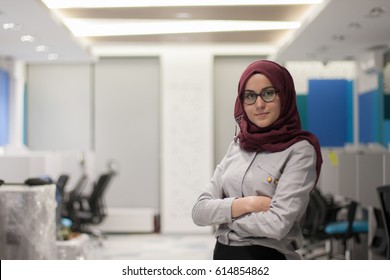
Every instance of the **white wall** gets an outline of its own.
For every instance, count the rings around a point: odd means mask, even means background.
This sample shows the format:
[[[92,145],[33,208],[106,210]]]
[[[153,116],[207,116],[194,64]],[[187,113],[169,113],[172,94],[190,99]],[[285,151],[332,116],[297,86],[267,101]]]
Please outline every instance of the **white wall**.
[[[142,207],[149,208],[159,211],[160,182],[159,173],[160,164],[159,146],[160,142],[159,129],[160,105],[160,66],[158,57],[134,58],[101,59],[95,66],[94,129],[94,147],[96,155],[96,167],[98,173],[106,171],[108,162],[113,160],[120,173],[115,176],[106,193],[106,200],[108,205],[113,208],[125,208]]]
[[[28,147],[34,150],[91,150],[91,132],[91,117],[92,111],[91,102],[91,65],[29,65],[27,71],[27,113]]]
[[[191,219],[191,209],[200,193],[200,189],[205,185],[210,177],[212,166],[212,147],[213,143],[212,132],[212,80],[213,58],[209,52],[193,48],[173,48],[162,53],[162,91],[163,95],[162,104],[162,159],[161,163],[162,185],[162,215],[161,219],[163,232],[191,232],[204,231],[204,229],[195,226]]]

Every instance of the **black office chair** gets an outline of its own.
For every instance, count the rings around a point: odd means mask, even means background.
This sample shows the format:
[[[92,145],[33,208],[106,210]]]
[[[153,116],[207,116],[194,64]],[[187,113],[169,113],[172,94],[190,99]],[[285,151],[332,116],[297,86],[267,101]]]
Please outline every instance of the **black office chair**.
[[[381,209],[374,208],[373,211],[374,216],[376,225],[375,230],[375,231],[370,242],[370,248],[372,252],[379,256],[386,257],[387,252],[388,240],[387,241],[386,225],[385,225]]]
[[[63,175],[60,175],[56,183],[56,185],[59,190],[61,194],[62,199],[64,197],[65,185],[66,187],[68,180],[69,182],[69,175],[65,174],[61,174]]]
[[[71,191],[64,191],[63,200],[62,216],[65,217],[69,218],[69,210],[73,207],[72,203],[77,200],[80,199],[87,184],[88,180],[88,176],[84,172],[80,177]]]
[[[390,259],[390,245],[389,247],[390,241],[390,185],[385,185],[387,186],[383,186],[377,187],[377,192],[379,197],[381,208],[384,225],[384,227],[386,235],[387,244],[386,253],[386,259]]]
[[[106,208],[104,199],[104,195],[111,181],[115,174],[114,172],[108,172],[100,175],[98,181],[94,185],[93,189],[90,194],[91,195],[76,197],[69,201],[68,214],[69,218],[72,220],[73,224],[72,230],[77,232],[92,233],[88,228],[88,225],[95,225],[101,223],[106,216]]]
[[[365,220],[359,221],[355,219],[356,210],[358,205],[355,201],[349,201],[344,204],[336,204],[331,201],[326,199],[318,189],[314,189],[311,194],[309,205],[311,211],[315,213],[311,215],[313,220],[311,231],[306,233],[306,238],[321,242],[322,241],[329,241],[330,245],[324,253],[317,255],[311,258],[316,258],[324,256],[330,259],[335,258],[349,258],[350,254],[350,249],[347,242],[354,238],[359,244],[360,240],[360,235],[368,233],[368,222]],[[343,254],[341,257],[333,252],[333,240],[340,240],[343,247]],[[347,219],[340,220],[339,217],[340,213],[344,208],[347,213]]]
[[[307,259],[315,259],[317,258],[331,255],[328,248],[324,253],[320,249],[326,246],[326,242],[329,238],[328,234],[324,231],[326,225],[337,220],[337,216],[339,212],[344,207],[336,203],[335,204],[333,197],[329,196],[324,196],[319,189],[315,188],[310,194],[310,198],[303,221],[301,224],[302,231],[305,241],[302,250],[303,257]],[[317,253],[313,253],[317,248]]]
[[[55,184],[56,184],[56,199],[57,203],[56,214],[56,223],[59,224],[61,219],[64,207],[64,191],[68,181],[69,181],[69,175],[65,174],[61,174],[63,175],[60,175]]]

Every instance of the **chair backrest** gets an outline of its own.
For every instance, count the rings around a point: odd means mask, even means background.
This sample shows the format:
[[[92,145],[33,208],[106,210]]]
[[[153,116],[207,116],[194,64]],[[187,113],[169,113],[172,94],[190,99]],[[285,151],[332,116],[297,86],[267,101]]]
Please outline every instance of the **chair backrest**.
[[[323,235],[324,228],[327,223],[331,222],[329,215],[329,209],[334,205],[330,205],[329,203],[323,196],[319,189],[316,188],[311,191],[309,203],[306,211],[305,218],[302,228],[303,235],[307,238],[317,239]]]
[[[102,211],[102,207],[104,207],[104,200],[103,202],[104,197],[103,197],[106,190],[111,180],[114,175],[114,173],[110,172],[109,173],[105,173],[99,176],[99,178],[94,187],[88,199],[91,210],[93,212],[97,213],[97,212],[101,213]]]
[[[86,185],[88,180],[88,176],[86,174],[82,174],[78,180],[75,186],[69,193],[69,200],[74,200],[80,197]]]
[[[334,206],[329,204],[319,189],[315,188],[312,192],[311,194],[313,202],[313,206],[316,210],[316,218],[315,222],[316,230],[320,230],[321,231],[323,230],[325,225],[334,220],[329,218],[329,214],[330,216],[329,209]]]
[[[62,198],[64,194],[64,190],[67,183],[69,179],[69,175],[63,174],[61,175],[60,175],[56,183],[56,184],[59,189],[61,193]]]
[[[309,202],[304,215],[302,218],[300,225],[301,225],[302,231],[304,237],[309,239],[314,237],[314,234],[316,230],[317,216],[318,218],[317,204],[312,194],[311,193],[310,197]]]
[[[387,186],[383,186],[377,187],[377,191],[379,198],[380,203],[383,217],[385,232],[386,230],[387,240],[387,244],[390,244],[390,185],[385,185]],[[388,246],[387,251],[387,259],[390,259],[390,246]]]

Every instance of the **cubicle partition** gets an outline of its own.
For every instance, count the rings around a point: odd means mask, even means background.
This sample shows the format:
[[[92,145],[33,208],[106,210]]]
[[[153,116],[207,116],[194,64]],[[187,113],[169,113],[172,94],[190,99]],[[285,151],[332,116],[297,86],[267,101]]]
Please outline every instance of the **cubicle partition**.
[[[326,194],[348,198],[355,200],[365,206],[380,207],[376,192],[376,187],[390,183],[390,152],[385,150],[382,151],[366,149],[360,149],[352,150],[336,148],[322,148],[323,161],[323,165],[318,185],[321,190]]]
[[[340,148],[322,148],[323,164],[319,180],[318,185],[322,192],[329,195],[356,198],[357,173],[356,166],[356,154],[352,153]]]
[[[357,155],[357,162],[356,166],[357,172],[357,178],[356,195],[355,199],[365,206],[371,206],[376,208],[380,208],[380,204],[376,190],[377,187],[384,184],[384,153],[378,152],[365,152],[365,153]]]

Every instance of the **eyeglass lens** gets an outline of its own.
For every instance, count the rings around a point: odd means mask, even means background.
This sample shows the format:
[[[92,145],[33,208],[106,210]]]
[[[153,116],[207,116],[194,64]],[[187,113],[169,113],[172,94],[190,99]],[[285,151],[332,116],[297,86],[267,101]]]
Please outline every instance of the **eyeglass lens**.
[[[248,105],[255,103],[257,99],[257,97],[260,97],[265,103],[272,102],[276,97],[277,91],[274,89],[265,89],[258,94],[254,92],[249,91],[244,93],[244,103]]]

